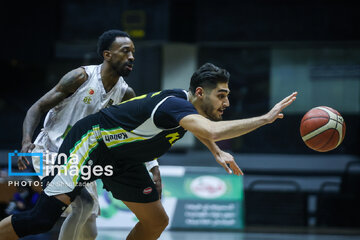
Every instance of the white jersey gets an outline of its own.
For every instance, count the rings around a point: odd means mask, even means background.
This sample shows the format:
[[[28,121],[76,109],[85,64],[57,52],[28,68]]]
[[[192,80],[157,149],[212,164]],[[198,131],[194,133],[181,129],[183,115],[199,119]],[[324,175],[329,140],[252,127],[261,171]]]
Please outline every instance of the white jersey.
[[[79,120],[89,115],[97,112],[108,105],[120,103],[128,87],[128,85],[121,76],[118,81],[110,91],[106,93],[101,78],[101,65],[91,65],[83,67],[88,75],[88,78],[72,95],[65,99],[56,106],[50,110],[46,116],[44,123],[44,126],[34,143],[35,145],[39,145],[50,152],[57,152],[66,135],[73,125]]]
[[[45,118],[43,128],[37,137],[34,143],[36,145],[32,152],[40,152],[56,155],[66,135],[74,124],[79,120],[89,115],[97,112],[108,105],[120,103],[128,87],[128,85],[121,76],[118,81],[110,91],[106,93],[101,78],[101,65],[83,66],[89,78],[70,96],[62,101],[48,112]],[[87,185],[86,188],[93,198],[94,202],[92,213],[98,215],[100,209],[97,194],[96,184],[94,182]],[[44,157],[42,163],[43,175],[38,177],[41,179],[45,176],[46,169],[49,169],[53,167],[53,163],[46,161]],[[32,161],[34,169],[38,174],[40,171],[40,157],[32,157]],[[71,206],[63,214],[63,216],[67,216],[71,211]]]

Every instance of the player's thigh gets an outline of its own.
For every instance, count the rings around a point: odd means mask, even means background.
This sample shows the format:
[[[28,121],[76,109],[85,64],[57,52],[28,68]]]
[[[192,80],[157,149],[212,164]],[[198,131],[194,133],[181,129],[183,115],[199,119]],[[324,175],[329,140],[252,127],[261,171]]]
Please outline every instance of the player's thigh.
[[[156,189],[156,187],[147,170],[143,163],[135,163],[133,164],[124,164],[117,166],[119,170],[114,170],[113,176],[109,177],[102,178],[103,185],[106,190],[112,193],[113,197],[119,200],[134,203],[152,203],[159,200],[159,195]]]
[[[168,221],[168,217],[164,208],[160,200],[156,200],[158,201],[147,203],[140,203],[123,201],[126,206],[133,212],[140,221],[153,222],[159,221],[162,222],[166,222]]]

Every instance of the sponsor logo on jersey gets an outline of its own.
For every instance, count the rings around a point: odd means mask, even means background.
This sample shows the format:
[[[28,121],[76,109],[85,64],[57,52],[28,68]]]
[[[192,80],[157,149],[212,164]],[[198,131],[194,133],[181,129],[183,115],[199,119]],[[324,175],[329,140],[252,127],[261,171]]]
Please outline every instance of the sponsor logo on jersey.
[[[90,96],[86,96],[85,98],[84,96],[83,102],[86,104],[90,104],[92,100]]]
[[[114,102],[114,100],[112,99],[110,99],[106,106],[107,107],[111,106]]]
[[[92,95],[96,92],[94,90],[90,88],[88,93],[90,94],[88,95]]]
[[[103,136],[105,137],[105,141],[109,142],[115,140],[120,140],[127,139],[128,137],[128,135],[124,132],[116,134],[108,135]]]
[[[150,187],[148,187],[143,190],[143,194],[147,195],[151,193],[152,192],[152,188]]]

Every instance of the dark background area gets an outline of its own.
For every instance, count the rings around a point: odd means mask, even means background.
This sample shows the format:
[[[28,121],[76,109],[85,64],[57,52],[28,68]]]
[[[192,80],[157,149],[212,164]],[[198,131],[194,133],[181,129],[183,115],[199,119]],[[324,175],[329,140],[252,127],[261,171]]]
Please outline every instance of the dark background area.
[[[82,53],[87,50],[90,54],[86,63],[100,63],[95,53],[97,37],[106,29],[117,28],[129,31],[139,29],[146,33],[141,37],[133,37],[137,50],[135,71],[126,79],[138,94],[160,89],[162,56],[162,44],[179,42],[198,45],[198,64],[212,62],[229,70],[233,80],[229,85],[232,89],[230,110],[226,112],[225,119],[249,117],[265,113],[269,108],[270,50],[273,43],[281,46],[324,45],[358,45],[360,38],[360,27],[359,4],[353,1],[297,1],[276,0],[270,1],[228,1],[183,0],[103,1],[95,0],[61,1],[57,0],[40,4],[29,2],[7,2],[4,7],[1,21],[2,35],[1,39],[2,51],[1,58],[3,89],[0,96],[1,125],[6,127],[0,139],[0,149],[20,149],[22,122],[28,108],[49,89],[68,71],[85,63]],[[253,133],[236,140],[222,143],[223,147],[231,149],[236,152],[293,153],[315,153],[303,144],[297,132],[283,129],[298,129],[302,114],[288,116],[289,120],[282,122],[281,129],[276,122],[273,127],[265,127]],[[331,154],[359,154],[359,114],[344,114],[348,130],[343,144]],[[141,16],[146,16],[145,21],[141,20]]]

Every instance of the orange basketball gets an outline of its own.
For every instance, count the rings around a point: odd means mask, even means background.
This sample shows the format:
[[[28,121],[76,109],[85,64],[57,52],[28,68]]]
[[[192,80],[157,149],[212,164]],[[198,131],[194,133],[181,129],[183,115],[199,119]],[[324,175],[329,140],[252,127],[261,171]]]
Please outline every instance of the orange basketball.
[[[300,128],[300,133],[303,140],[308,147],[316,151],[321,152],[326,152],[334,149],[340,145],[344,138],[346,130],[345,122],[343,118],[340,113],[333,109],[329,107],[325,106],[321,106],[310,109],[304,116],[301,121]]]

